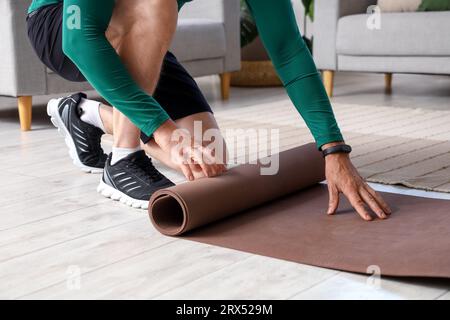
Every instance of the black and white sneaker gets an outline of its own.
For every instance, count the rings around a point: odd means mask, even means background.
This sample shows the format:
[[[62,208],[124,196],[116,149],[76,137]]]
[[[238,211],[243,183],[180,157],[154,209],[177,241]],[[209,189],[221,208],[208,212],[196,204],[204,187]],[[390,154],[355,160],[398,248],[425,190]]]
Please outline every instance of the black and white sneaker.
[[[96,190],[104,196],[123,203],[134,208],[143,209],[148,209],[149,201],[152,194],[157,190],[173,186],[174,184],[157,170],[154,166],[150,158],[142,150],[132,154],[112,165],[111,164],[111,154],[107,159],[102,179]]]
[[[90,173],[102,173],[105,166],[107,156],[101,147],[101,138],[104,133],[102,130],[90,124],[84,122],[80,119],[81,113],[79,106],[82,99],[87,97],[82,93],[78,93],[64,98],[50,100],[47,106],[47,112],[50,117],[52,122],[65,139],[66,144],[69,149],[69,154],[75,165],[85,172]]]

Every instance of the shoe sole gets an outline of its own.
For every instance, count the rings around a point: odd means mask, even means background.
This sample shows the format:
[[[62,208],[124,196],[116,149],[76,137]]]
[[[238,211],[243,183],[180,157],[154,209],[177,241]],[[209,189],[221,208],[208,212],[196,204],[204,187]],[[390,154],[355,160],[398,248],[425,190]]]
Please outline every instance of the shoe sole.
[[[79,158],[78,154],[76,150],[75,144],[60,115],[58,111],[59,101],[61,100],[55,99],[51,99],[47,105],[47,113],[50,118],[53,125],[57,128],[59,133],[62,135],[69,150],[69,155],[73,161],[73,164],[82,170],[83,172],[88,173],[99,174],[103,172],[103,169],[91,167],[84,165]]]
[[[103,182],[103,180],[102,180],[97,188],[97,192],[104,196],[104,197],[109,198],[115,201],[118,201],[131,207],[137,209],[147,210],[149,205],[149,201],[146,201],[134,199],[130,197],[118,190],[110,186]]]

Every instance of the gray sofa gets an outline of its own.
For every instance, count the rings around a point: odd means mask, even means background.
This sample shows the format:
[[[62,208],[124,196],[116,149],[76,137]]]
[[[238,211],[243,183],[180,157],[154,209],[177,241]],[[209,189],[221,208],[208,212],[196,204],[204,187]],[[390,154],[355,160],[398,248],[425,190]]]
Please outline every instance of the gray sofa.
[[[239,0],[196,0],[184,7],[180,15],[179,25],[173,43],[172,50],[185,67],[190,71],[193,76],[200,76],[217,74],[221,76],[221,92],[224,99],[228,98],[230,83],[230,72],[240,69],[240,34],[239,23],[240,15]],[[88,83],[74,83],[66,81],[50,71],[37,59],[28,41],[25,22],[26,12],[31,0],[0,0],[0,11],[2,15],[0,22],[0,84],[0,95],[17,97],[21,125],[21,129],[25,131],[31,129],[32,96],[65,93],[92,89]]]
[[[323,71],[324,81],[328,93],[331,97],[333,93],[333,80],[335,71],[351,71],[384,73],[386,90],[391,91],[392,73],[442,74],[450,76],[450,11],[438,12],[421,12],[381,13],[380,28],[371,30],[367,27],[366,23],[369,16],[367,12],[368,7],[376,4],[378,0],[315,0],[314,43],[314,55],[318,68]]]

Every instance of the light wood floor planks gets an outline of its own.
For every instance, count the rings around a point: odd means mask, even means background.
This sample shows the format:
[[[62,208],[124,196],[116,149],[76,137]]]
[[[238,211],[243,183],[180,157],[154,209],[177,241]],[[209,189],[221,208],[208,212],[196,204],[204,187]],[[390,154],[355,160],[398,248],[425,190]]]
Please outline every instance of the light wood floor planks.
[[[19,133],[14,99],[0,98],[0,240],[0,298],[16,299],[81,298],[197,299],[226,298],[287,299],[379,298],[398,299],[450,299],[449,281],[382,279],[380,283],[368,277],[307,266],[162,236],[153,229],[145,212],[133,210],[99,196],[95,191],[100,176],[81,173],[71,165],[64,143],[48,120],[43,106],[34,108],[34,132]],[[393,96],[385,96],[382,75],[337,74],[334,101],[344,103],[446,110],[450,96],[450,77],[401,76],[395,77]],[[213,108],[225,116],[229,113],[231,122],[233,111],[263,103],[277,102],[286,98],[281,88],[255,89],[233,89],[230,101],[221,102],[217,78],[208,77],[200,80],[200,84]],[[167,171],[168,177],[179,183],[183,177],[171,171]],[[401,112],[390,121],[407,121]],[[342,122],[350,121],[349,115],[342,112]],[[37,103],[43,104],[48,97],[36,98]],[[252,121],[264,122],[264,118],[253,117]],[[359,159],[362,163],[367,160],[362,154]],[[297,127],[294,117],[290,125]],[[382,116],[384,109],[373,116]],[[310,139],[307,134],[301,139]]]

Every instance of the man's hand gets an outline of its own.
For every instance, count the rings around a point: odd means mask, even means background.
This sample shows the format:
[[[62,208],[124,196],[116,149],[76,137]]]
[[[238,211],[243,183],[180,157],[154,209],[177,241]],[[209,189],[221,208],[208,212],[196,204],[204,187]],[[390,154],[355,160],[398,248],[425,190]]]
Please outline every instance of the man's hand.
[[[342,193],[347,197],[353,207],[364,220],[369,221],[373,219],[366,208],[366,204],[380,219],[385,219],[391,214],[391,210],[382,197],[367,184],[359,174],[351,162],[348,154],[340,153],[328,155],[325,159],[326,161],[326,175],[329,192],[329,202],[328,215],[334,215],[339,205],[339,194]],[[324,149],[337,144],[337,143],[322,146]]]
[[[173,163],[179,165],[181,170],[187,179],[191,181],[195,179],[195,172],[202,171],[205,177],[212,177],[220,175],[226,171],[226,167],[224,163],[219,163],[214,155],[212,150],[203,146],[192,138],[189,133],[179,128],[173,121],[169,120],[154,132],[155,141],[161,148],[165,152],[171,155]]]

